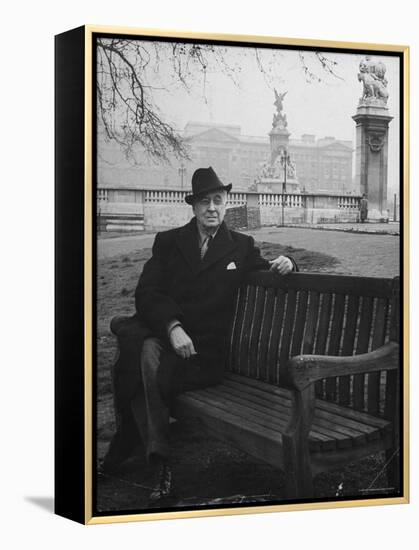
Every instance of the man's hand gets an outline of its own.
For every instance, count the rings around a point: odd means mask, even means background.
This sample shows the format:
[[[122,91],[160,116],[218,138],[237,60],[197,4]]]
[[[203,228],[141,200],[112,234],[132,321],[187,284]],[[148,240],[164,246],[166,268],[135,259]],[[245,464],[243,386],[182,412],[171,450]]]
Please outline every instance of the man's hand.
[[[285,256],[279,256],[279,257],[269,262],[271,264],[270,269],[270,271],[274,271],[279,274],[281,275],[285,275],[293,271],[293,264],[291,260],[287,257]]]
[[[187,359],[196,354],[193,342],[186,332],[184,330],[181,325],[177,325],[169,332],[169,339],[172,346],[176,354],[185,359]]]

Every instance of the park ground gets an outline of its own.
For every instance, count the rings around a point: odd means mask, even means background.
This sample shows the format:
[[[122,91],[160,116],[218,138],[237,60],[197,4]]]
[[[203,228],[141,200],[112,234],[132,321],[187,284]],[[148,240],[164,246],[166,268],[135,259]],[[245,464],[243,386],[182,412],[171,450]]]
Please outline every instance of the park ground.
[[[282,502],[284,479],[281,471],[261,462],[222,442],[203,433],[199,424],[192,420],[187,423],[173,423],[171,429],[172,446],[173,494],[169,501],[150,503],[150,473],[142,456],[133,459],[119,475],[97,477],[96,502],[99,511],[116,511],[153,510],[153,506],[158,508],[185,509],[190,507],[226,505],[235,503]],[[387,224],[383,226],[366,224],[361,232],[359,226],[329,227],[322,229],[287,227],[269,227],[247,232],[253,236],[260,247],[264,257],[271,259],[280,254],[293,255],[302,271],[310,271],[374,277],[393,277],[399,274],[399,245],[398,226]],[[98,240],[97,289],[97,388],[98,392],[97,413],[97,458],[103,457],[115,428],[110,375],[116,352],[116,342],[109,330],[109,320],[116,314],[132,314],[134,307],[133,294],[143,264],[150,256],[155,233],[148,232],[143,234],[107,236]],[[378,454],[334,472],[318,475],[315,481],[315,491],[318,498],[334,498],[337,493],[344,498],[361,496],[366,489],[377,494],[387,486],[383,457]]]

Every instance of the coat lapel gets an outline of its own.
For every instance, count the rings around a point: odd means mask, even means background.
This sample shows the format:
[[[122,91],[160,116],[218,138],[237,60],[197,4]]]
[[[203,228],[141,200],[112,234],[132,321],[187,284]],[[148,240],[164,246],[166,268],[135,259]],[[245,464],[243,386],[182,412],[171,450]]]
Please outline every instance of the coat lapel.
[[[202,261],[200,261],[199,268],[200,271],[204,270],[234,250],[238,246],[232,238],[231,234],[224,222],[223,221],[218,231]]]
[[[237,244],[233,240],[230,232],[224,222],[221,225],[207,252],[201,261],[198,240],[198,236],[195,217],[190,222],[190,223],[184,226],[179,232],[176,238],[176,242],[178,247],[191,269],[195,274],[206,269],[236,248]]]
[[[177,245],[182,254],[193,272],[197,272],[200,267],[201,261],[199,248],[197,230],[195,217],[190,222],[181,229],[177,235],[176,240]]]

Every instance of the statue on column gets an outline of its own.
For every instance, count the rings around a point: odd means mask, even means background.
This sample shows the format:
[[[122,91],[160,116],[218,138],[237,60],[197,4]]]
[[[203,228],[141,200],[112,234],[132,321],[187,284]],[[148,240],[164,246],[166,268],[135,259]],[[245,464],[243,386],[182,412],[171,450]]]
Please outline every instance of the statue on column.
[[[286,129],[287,125],[288,125],[287,120],[286,114],[282,113],[283,105],[283,100],[288,91],[286,91],[283,93],[278,93],[274,87],[275,99],[274,105],[276,106],[277,112],[273,116],[272,128],[275,130],[281,130]]]
[[[360,62],[359,67],[358,80],[363,83],[363,93],[358,104],[363,105],[369,105],[369,104],[386,106],[389,95],[387,88],[388,81],[385,77],[386,69],[385,65],[381,61],[375,62],[368,56],[367,56]]]
[[[352,117],[356,124],[356,176],[355,180],[361,194],[365,195],[364,199],[368,199],[368,221],[373,222],[388,221],[387,201],[389,141],[389,124],[393,118],[389,113],[387,104],[389,96],[388,83],[386,76],[386,65],[378,58],[373,58],[367,55],[359,63],[358,79],[363,85],[362,92],[355,115]],[[360,220],[366,220],[366,200],[361,201]]]

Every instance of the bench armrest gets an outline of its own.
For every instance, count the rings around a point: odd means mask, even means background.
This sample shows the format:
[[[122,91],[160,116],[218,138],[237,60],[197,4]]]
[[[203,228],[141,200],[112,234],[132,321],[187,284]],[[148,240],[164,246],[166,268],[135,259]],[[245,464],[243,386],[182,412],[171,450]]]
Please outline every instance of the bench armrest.
[[[110,329],[113,334],[117,336],[121,330],[122,328],[122,330],[129,325],[133,318],[133,316],[117,315],[112,318],[110,322]]]
[[[395,342],[390,342],[377,349],[368,353],[351,356],[301,355],[291,358],[288,364],[288,370],[287,377],[291,387],[299,391],[303,390],[316,381],[329,377],[369,373],[379,371],[397,369],[399,365],[399,344]]]
[[[399,346],[396,342],[391,342],[371,352],[354,356],[337,356],[303,355],[293,357],[288,364],[288,369],[287,383],[292,387],[292,406],[290,420],[283,437],[285,470],[287,471],[287,481],[288,491],[303,495],[310,495],[313,491],[311,479],[311,467],[309,443],[309,435],[314,418],[315,406],[315,399],[314,382],[323,378],[336,376],[358,374],[398,368]]]

